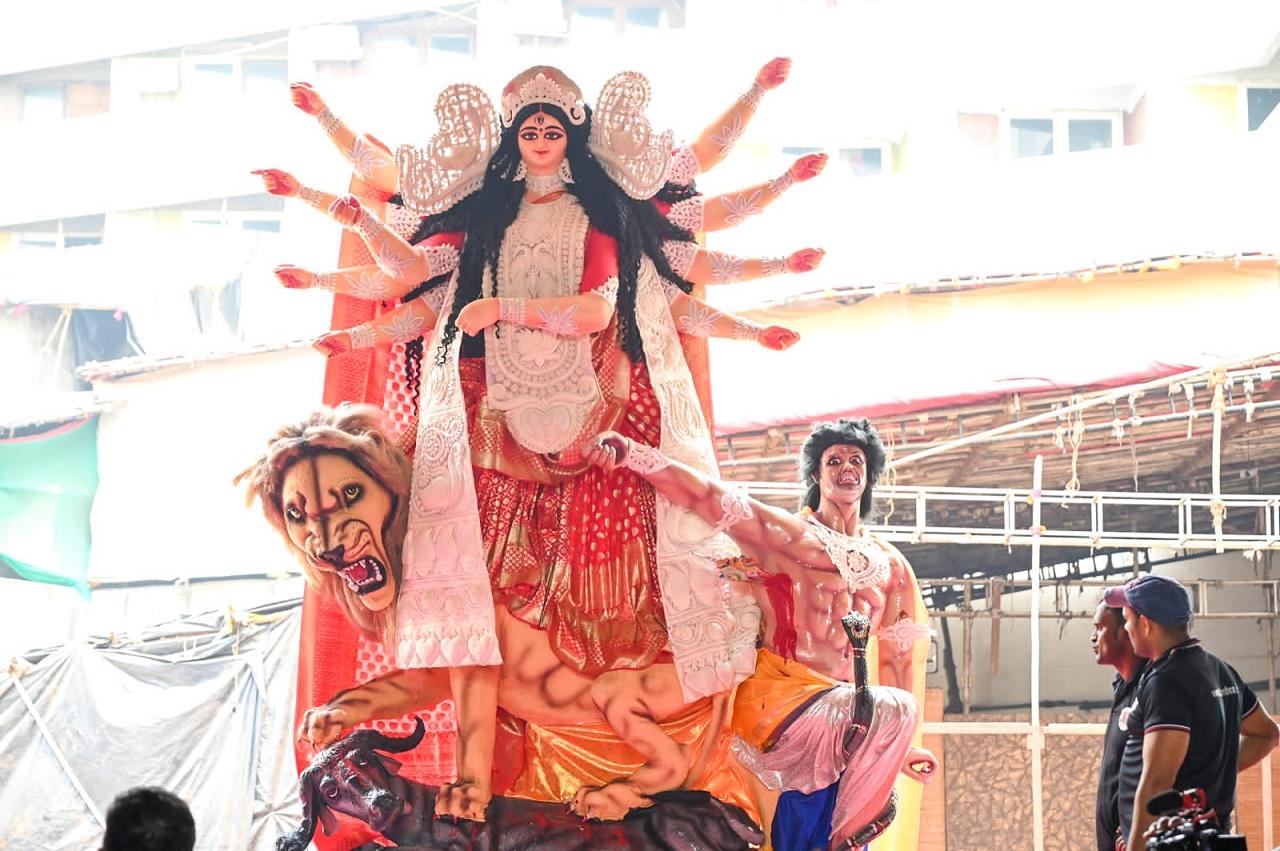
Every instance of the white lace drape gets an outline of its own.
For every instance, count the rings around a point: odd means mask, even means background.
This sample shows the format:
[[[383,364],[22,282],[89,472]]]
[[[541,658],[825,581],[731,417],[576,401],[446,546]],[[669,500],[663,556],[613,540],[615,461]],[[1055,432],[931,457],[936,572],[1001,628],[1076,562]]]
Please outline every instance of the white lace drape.
[[[425,668],[501,664],[501,656],[497,641],[492,594],[485,560],[471,463],[465,405],[458,373],[458,357],[462,334],[456,335],[446,354],[446,363],[423,370],[420,389],[420,414],[411,483],[408,531],[404,542],[402,583],[396,614],[396,665],[401,668]],[[437,351],[446,322],[437,322],[426,352]],[[456,273],[448,286],[446,300],[451,304],[456,284]]]
[[[731,688],[754,671],[756,638],[761,618],[759,607],[743,583],[729,583],[721,577],[715,561],[740,554],[732,542],[692,512],[657,495],[657,543],[658,571],[671,648],[685,699],[692,700]],[[661,409],[661,450],[669,457],[713,477],[718,476],[713,447],[669,308],[664,286],[650,260],[642,259],[636,300],[638,321],[651,383]]]
[[[579,437],[590,416],[598,410],[601,396],[591,359],[591,340],[587,335],[566,336],[507,322],[485,330],[485,363],[489,406],[503,412],[507,429],[520,445],[536,453],[559,453]],[[588,225],[586,214],[571,195],[567,195],[547,204],[524,204],[504,237],[497,272],[497,292],[503,297],[536,299],[578,295],[585,261],[584,250]]]
[[[398,664],[403,667],[441,667],[500,662],[493,624],[493,598],[481,552],[481,536],[469,452],[469,440],[457,369],[459,336],[448,351],[445,364],[424,369],[417,451],[415,458],[409,527],[405,548],[405,575],[398,618]],[[720,577],[715,560],[738,554],[732,542],[693,513],[657,497],[658,572],[671,648],[685,698],[690,701],[729,689],[752,673],[761,614],[752,594],[740,583],[729,583]],[[650,260],[641,263],[637,296],[638,320],[651,382],[661,410],[661,448],[665,454],[709,475],[717,475],[712,444],[672,320],[662,282]],[[434,350],[445,323],[439,322],[428,350]],[[451,304],[453,283],[445,300]]]

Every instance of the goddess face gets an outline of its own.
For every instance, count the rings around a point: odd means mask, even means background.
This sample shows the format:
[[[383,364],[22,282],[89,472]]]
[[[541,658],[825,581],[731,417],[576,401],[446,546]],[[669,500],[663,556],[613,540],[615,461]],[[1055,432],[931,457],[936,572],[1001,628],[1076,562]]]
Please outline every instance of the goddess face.
[[[546,113],[540,111],[532,114],[519,127],[517,140],[519,152],[529,174],[543,176],[555,174],[565,156],[567,145],[567,133],[559,121]]]
[[[817,475],[821,498],[841,506],[858,505],[866,486],[867,474],[867,461],[865,452],[861,447],[851,444],[836,444],[827,448],[822,454]]]
[[[394,509],[394,498],[380,483],[340,452],[322,452],[296,460],[284,473],[281,489],[281,506],[289,541],[303,553],[309,565],[318,572],[335,574],[341,577],[359,601],[371,611],[382,611],[395,601],[397,588],[384,547],[383,531]]]

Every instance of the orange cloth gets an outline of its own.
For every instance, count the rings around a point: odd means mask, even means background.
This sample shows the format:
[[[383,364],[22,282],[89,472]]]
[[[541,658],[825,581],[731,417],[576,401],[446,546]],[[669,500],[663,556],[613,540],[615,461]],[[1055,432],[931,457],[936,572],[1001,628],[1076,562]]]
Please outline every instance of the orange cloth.
[[[786,659],[767,649],[758,650],[756,667],[751,677],[739,684],[735,694],[731,726],[732,731],[759,750],[766,751],[784,730],[787,723],[804,710],[816,698],[840,683],[833,679],[812,670],[801,663]]]
[[[628,777],[642,766],[644,758],[620,740],[604,722],[589,724],[554,726],[525,724],[525,769],[508,793],[512,796],[544,801],[569,801],[582,785],[599,786],[616,779]],[[707,791],[720,800],[740,807],[759,825],[759,810],[750,793],[749,776],[732,755],[730,748],[731,735],[726,723],[728,696],[720,695],[702,699],[686,707],[677,715],[660,722],[661,728],[677,743],[691,747],[690,759],[693,767],[685,788]]]

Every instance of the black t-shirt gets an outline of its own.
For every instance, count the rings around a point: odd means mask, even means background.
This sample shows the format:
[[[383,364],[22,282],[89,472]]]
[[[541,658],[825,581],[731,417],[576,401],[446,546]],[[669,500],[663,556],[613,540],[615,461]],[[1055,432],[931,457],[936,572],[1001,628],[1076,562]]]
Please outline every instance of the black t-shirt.
[[[1143,736],[1148,732],[1165,729],[1183,730],[1189,733],[1188,749],[1173,785],[1178,789],[1202,788],[1224,825],[1234,807],[1240,721],[1259,706],[1255,695],[1232,667],[1202,648],[1196,638],[1175,646],[1149,665],[1138,684],[1133,702],[1121,713],[1120,722],[1127,731],[1119,778],[1119,810],[1122,829],[1126,838],[1132,824],[1133,804],[1143,765]]]
[[[1118,723],[1122,710],[1131,704],[1138,683],[1148,664],[1148,660],[1139,659],[1139,665],[1127,682],[1117,673],[1113,683],[1113,702],[1103,742],[1096,798],[1095,820],[1098,851],[1114,851],[1117,830],[1120,825],[1118,806],[1118,786],[1120,766],[1127,733]]]

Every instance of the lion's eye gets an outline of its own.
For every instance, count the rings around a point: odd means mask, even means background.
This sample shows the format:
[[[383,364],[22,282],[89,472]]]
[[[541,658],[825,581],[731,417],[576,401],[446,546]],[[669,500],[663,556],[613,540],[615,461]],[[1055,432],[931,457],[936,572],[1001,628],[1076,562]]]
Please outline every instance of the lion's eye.
[[[363,492],[363,488],[358,484],[349,484],[344,487],[342,492],[344,499],[348,505],[353,503],[359,499]]]
[[[290,522],[299,523],[303,521],[303,513],[295,506],[289,506],[285,511],[285,516]]]

